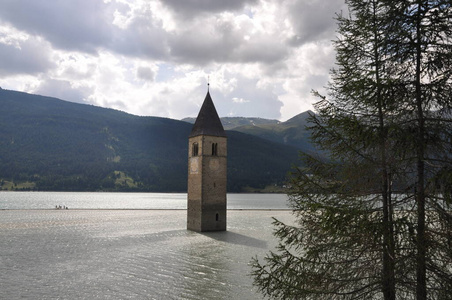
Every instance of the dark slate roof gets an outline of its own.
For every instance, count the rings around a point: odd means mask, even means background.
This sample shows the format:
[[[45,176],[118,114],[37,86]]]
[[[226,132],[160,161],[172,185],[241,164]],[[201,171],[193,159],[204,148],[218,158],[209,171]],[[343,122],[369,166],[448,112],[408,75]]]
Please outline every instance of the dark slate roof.
[[[216,136],[227,137],[223,127],[214,105],[210,95],[209,91],[208,91],[202,106],[196,119],[189,137],[195,137],[193,136],[203,135]]]

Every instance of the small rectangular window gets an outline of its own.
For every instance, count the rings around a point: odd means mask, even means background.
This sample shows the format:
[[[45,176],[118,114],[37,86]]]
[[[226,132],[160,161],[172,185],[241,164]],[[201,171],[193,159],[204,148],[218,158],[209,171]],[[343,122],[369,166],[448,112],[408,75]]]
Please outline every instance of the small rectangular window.
[[[193,143],[192,146],[192,156],[198,156],[198,143]]]
[[[212,143],[212,154],[213,156],[217,156],[218,155],[217,152],[218,144],[216,143]]]

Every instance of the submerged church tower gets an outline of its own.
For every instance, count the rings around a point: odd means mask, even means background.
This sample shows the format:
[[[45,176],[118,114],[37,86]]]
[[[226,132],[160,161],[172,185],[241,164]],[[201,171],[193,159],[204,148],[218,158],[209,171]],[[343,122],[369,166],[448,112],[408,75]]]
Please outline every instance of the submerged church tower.
[[[226,231],[226,195],[227,173],[227,137],[208,90],[207,94],[191,132],[189,136],[188,191],[187,229],[200,232],[207,231]]]

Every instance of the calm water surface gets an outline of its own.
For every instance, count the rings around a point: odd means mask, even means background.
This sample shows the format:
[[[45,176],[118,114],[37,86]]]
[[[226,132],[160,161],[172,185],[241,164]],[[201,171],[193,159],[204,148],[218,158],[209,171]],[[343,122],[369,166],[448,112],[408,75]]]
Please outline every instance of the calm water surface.
[[[56,193],[20,193],[20,200],[2,191],[1,196],[0,226],[0,299],[263,299],[252,286],[249,263],[252,257],[262,258],[269,250],[273,250],[277,242],[273,236],[272,216],[290,224],[293,219],[290,210],[228,210],[228,232],[197,233],[186,230],[186,212],[183,208],[186,195],[152,194],[162,199],[149,201],[149,194]],[[229,206],[241,209],[253,208],[251,196],[228,195]],[[56,203],[76,208],[105,208],[80,210],[32,209],[53,207]],[[269,208],[273,196],[261,195],[263,206],[254,208]],[[164,208],[160,202],[173,204],[165,210],[138,210],[135,208]],[[28,198],[38,195],[40,205]],[[116,208],[134,208],[131,210],[120,210]],[[111,200],[100,200],[103,196]]]
[[[73,209],[187,209],[187,193],[114,193],[92,192],[14,192],[2,191],[0,194],[0,209],[48,209],[55,208],[56,205],[66,206]],[[228,194],[227,199],[228,209],[287,209],[287,196],[283,194]]]

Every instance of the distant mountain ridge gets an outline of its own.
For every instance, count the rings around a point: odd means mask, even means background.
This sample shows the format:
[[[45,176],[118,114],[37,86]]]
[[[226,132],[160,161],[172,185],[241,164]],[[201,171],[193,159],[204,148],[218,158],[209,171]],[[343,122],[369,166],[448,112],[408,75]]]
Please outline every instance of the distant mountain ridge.
[[[166,118],[137,116],[111,109],[69,102],[54,98],[0,89],[0,188],[48,190],[80,190],[186,192],[187,176],[187,156],[188,138],[192,125],[186,122]],[[228,192],[240,192],[249,187],[258,189],[270,185],[282,185],[292,164],[297,163],[298,151],[296,147],[272,142],[243,132],[228,131]]]
[[[225,130],[230,130],[241,126],[252,125],[273,124],[278,124],[279,122],[278,120],[266,119],[262,118],[250,117],[223,117],[222,119],[221,117],[222,124]],[[196,118],[188,117],[181,120],[186,122],[194,124],[193,123],[195,122]]]
[[[285,122],[281,122],[277,120],[258,118],[234,117],[228,117],[220,118],[225,129],[233,130],[252,135],[274,142],[295,147],[302,151],[309,152],[316,151],[309,141],[310,137],[310,133],[306,130],[307,120],[312,111],[306,111],[295,116]],[[185,118],[181,120],[194,124],[195,118]]]
[[[267,139],[267,140],[285,145],[292,146],[304,152],[315,152],[315,149],[310,142],[310,134],[306,127],[308,123],[307,120],[313,112],[311,111],[307,111],[297,115],[290,119],[284,122],[274,123],[264,123],[260,125],[247,125],[234,128],[233,130]]]

